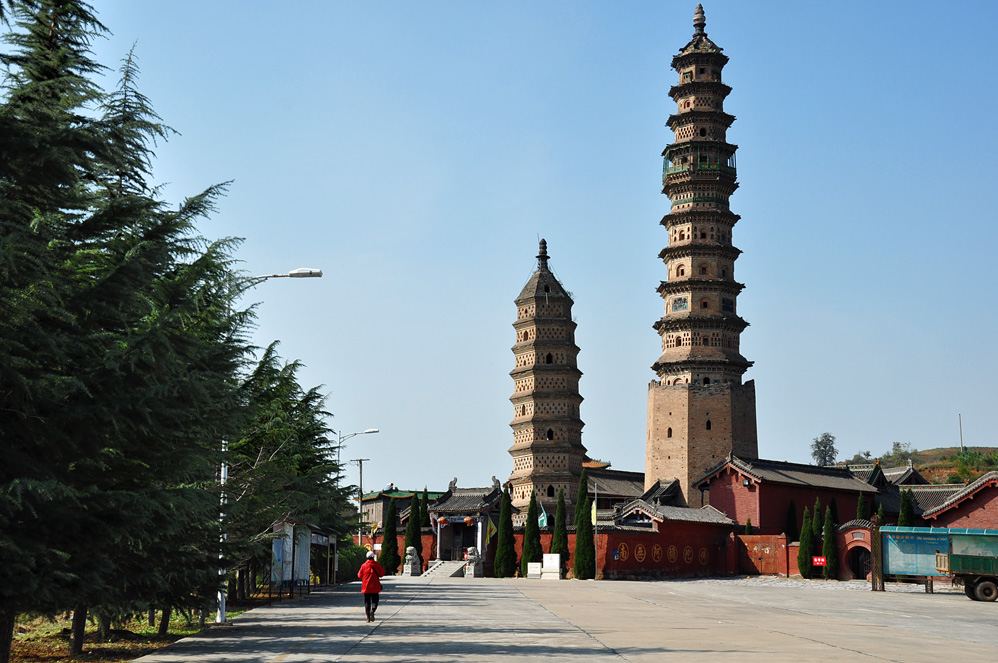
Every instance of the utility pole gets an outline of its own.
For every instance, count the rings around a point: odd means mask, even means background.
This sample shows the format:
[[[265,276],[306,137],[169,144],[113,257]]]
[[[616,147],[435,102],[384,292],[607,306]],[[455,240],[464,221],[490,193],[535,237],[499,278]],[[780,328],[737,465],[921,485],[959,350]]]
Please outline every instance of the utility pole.
[[[358,545],[363,545],[362,537],[363,535],[363,462],[371,459],[362,458],[360,459],[355,459],[351,462],[357,462],[359,466],[359,481],[358,485],[359,491],[358,512],[360,523],[358,533]]]
[[[962,414],[958,414],[959,429],[960,443],[960,448],[961,454],[964,453],[964,446],[962,434]]]

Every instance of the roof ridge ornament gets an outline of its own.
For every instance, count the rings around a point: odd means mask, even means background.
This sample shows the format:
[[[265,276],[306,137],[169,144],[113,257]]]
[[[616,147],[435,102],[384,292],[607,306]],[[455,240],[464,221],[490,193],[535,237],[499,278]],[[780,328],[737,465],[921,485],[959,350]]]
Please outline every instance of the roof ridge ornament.
[[[706,36],[705,28],[706,22],[705,15],[702,4],[698,3],[695,11],[694,20],[694,26],[696,30],[695,35],[702,35]]]

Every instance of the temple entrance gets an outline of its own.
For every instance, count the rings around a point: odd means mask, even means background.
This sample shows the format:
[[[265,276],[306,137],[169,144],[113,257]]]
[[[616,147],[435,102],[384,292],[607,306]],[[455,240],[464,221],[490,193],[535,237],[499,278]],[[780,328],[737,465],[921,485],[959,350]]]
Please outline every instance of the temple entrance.
[[[870,551],[863,547],[856,547],[849,551],[847,561],[851,574],[854,579],[866,579],[872,571],[872,557]]]

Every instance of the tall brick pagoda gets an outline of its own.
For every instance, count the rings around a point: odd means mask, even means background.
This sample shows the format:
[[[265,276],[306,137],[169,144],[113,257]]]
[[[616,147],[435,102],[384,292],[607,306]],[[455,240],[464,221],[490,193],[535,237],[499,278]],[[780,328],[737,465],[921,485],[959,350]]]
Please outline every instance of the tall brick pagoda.
[[[576,325],[572,319],[573,299],[549,269],[546,240],[541,239],[539,245],[537,268],[516,299],[517,317],[514,327],[516,338],[513,348],[515,367],[510,374],[514,381],[512,430],[514,441],[509,451],[513,459],[514,468],[510,477],[513,505],[522,511],[515,522],[522,523],[525,519],[531,493],[535,493],[553,522],[559,487],[564,489],[567,504],[571,505],[575,497],[586,450],[581,441],[583,423],[580,418],[579,407],[583,399],[579,393],[579,380],[582,374],[577,367],[578,348],[574,336]]]
[[[671,60],[680,82],[669,90],[678,107],[667,123],[676,138],[664,149],[663,192],[670,198],[671,208],[661,221],[668,234],[668,246],[659,254],[667,268],[667,279],[657,288],[665,303],[665,314],[654,326],[661,337],[662,354],[652,367],[659,377],[649,384],[645,484],[648,489],[658,481],[678,479],[686,503],[695,507],[704,503],[702,495],[691,484],[730,453],[746,458],[758,457],[754,381],[742,382],[742,376],[752,363],[740,354],[740,334],[748,324],[738,314],[737,297],[744,286],[735,281],[734,266],[740,251],[733,244],[733,228],[740,217],[729,210],[729,198],[737,188],[735,154],[737,146],[728,142],[726,133],[735,118],[724,111],[723,104],[731,88],[722,82],[722,69],[729,60],[706,34],[703,7],[696,5],[693,39]]]

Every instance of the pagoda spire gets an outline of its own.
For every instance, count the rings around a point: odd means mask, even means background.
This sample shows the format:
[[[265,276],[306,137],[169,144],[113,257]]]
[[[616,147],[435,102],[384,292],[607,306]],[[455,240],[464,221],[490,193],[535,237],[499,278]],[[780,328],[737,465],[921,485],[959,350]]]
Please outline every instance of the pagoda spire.
[[[539,242],[539,251],[536,257],[538,261],[538,269],[541,270],[548,271],[548,261],[549,257],[547,251],[547,245],[546,240],[542,238]]]
[[[705,15],[702,4],[698,4],[695,11],[694,20],[694,26],[696,30],[695,34],[706,36],[705,28],[706,22]]]

